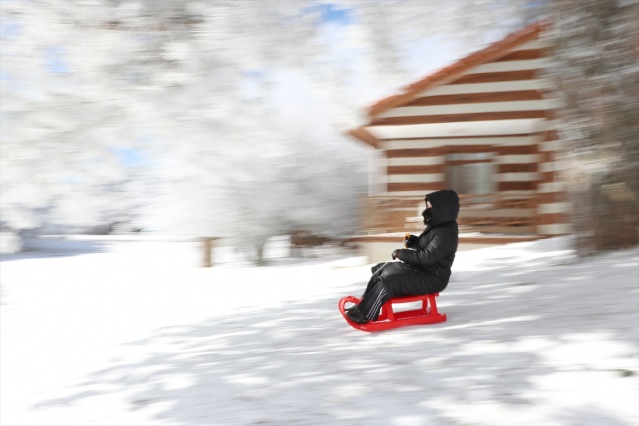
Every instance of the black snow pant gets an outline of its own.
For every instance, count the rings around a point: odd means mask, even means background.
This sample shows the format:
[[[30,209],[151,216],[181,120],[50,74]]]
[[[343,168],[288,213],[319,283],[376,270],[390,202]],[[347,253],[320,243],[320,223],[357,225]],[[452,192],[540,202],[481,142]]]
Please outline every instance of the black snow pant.
[[[375,282],[372,277],[369,282],[366,290],[358,306],[358,308],[364,315],[367,319],[372,321],[377,320],[382,305],[390,299],[384,285],[381,281]]]
[[[436,293],[442,291],[447,286],[447,282],[444,282],[438,279],[435,274],[431,274],[425,271],[419,271],[401,262],[389,262],[385,264],[379,264],[372,268],[374,272],[369,281],[366,289],[358,306],[358,308],[368,320],[377,320],[381,308],[383,304],[392,298],[412,296]]]

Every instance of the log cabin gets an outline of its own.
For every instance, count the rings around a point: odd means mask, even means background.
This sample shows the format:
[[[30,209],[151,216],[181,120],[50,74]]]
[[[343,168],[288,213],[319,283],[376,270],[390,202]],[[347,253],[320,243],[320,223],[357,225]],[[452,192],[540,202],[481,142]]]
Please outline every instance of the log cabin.
[[[424,194],[446,188],[457,190],[461,200],[459,221],[461,246],[469,248],[515,241],[526,241],[571,233],[568,217],[569,205],[559,173],[557,158],[560,148],[552,112],[561,106],[550,94],[551,83],[542,74],[549,48],[540,37],[545,24],[535,23],[405,87],[401,92],[376,102],[368,109],[368,121],[361,127],[348,131],[351,136],[375,149],[383,164],[380,172],[373,176],[377,192],[367,197],[362,226],[364,235],[354,238],[361,245],[385,245],[380,254],[400,244],[404,232],[420,232],[424,227],[419,214],[424,207]],[[368,246],[369,257],[377,258]]]

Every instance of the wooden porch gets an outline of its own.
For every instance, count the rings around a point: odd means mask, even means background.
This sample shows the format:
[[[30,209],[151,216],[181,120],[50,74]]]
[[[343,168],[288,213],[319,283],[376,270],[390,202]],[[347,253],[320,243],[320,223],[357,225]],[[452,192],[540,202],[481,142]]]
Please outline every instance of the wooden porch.
[[[536,195],[529,192],[525,193],[509,192],[510,193],[460,195],[460,212],[458,220],[461,233],[503,234],[508,235],[536,235]],[[378,234],[402,232],[421,232],[424,228],[421,213],[425,207],[423,198],[410,196],[372,196],[365,200],[363,224],[365,234]]]
[[[537,207],[536,194],[511,192],[495,194],[460,195],[460,213],[458,219],[460,234],[458,251],[463,251],[512,243],[532,241],[545,238],[536,232],[536,213]],[[362,222],[364,227],[362,235],[348,240],[358,246],[360,253],[367,256],[370,263],[389,261],[389,255],[394,249],[402,247],[403,236],[407,232],[419,235],[425,228],[421,214],[425,206],[423,197],[399,196],[372,196],[365,200],[365,217]]]

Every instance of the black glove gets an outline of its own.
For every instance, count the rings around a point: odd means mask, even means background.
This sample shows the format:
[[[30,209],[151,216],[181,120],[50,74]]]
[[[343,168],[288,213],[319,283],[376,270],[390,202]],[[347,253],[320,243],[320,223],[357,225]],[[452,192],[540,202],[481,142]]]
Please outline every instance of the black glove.
[[[404,241],[404,246],[407,248],[412,248],[416,247],[419,237],[414,235],[408,234],[408,232],[405,236]]]
[[[400,249],[395,249],[397,250],[394,250],[391,256],[393,260],[398,259],[399,259],[398,255],[400,251]]]

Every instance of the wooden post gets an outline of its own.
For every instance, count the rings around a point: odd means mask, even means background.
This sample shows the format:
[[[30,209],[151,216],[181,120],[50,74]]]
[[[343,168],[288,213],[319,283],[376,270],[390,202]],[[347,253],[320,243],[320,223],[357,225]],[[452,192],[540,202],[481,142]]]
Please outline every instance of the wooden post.
[[[212,237],[202,237],[201,240],[203,244],[203,260],[202,267],[210,267],[213,265],[212,256],[213,243],[218,238]]]

